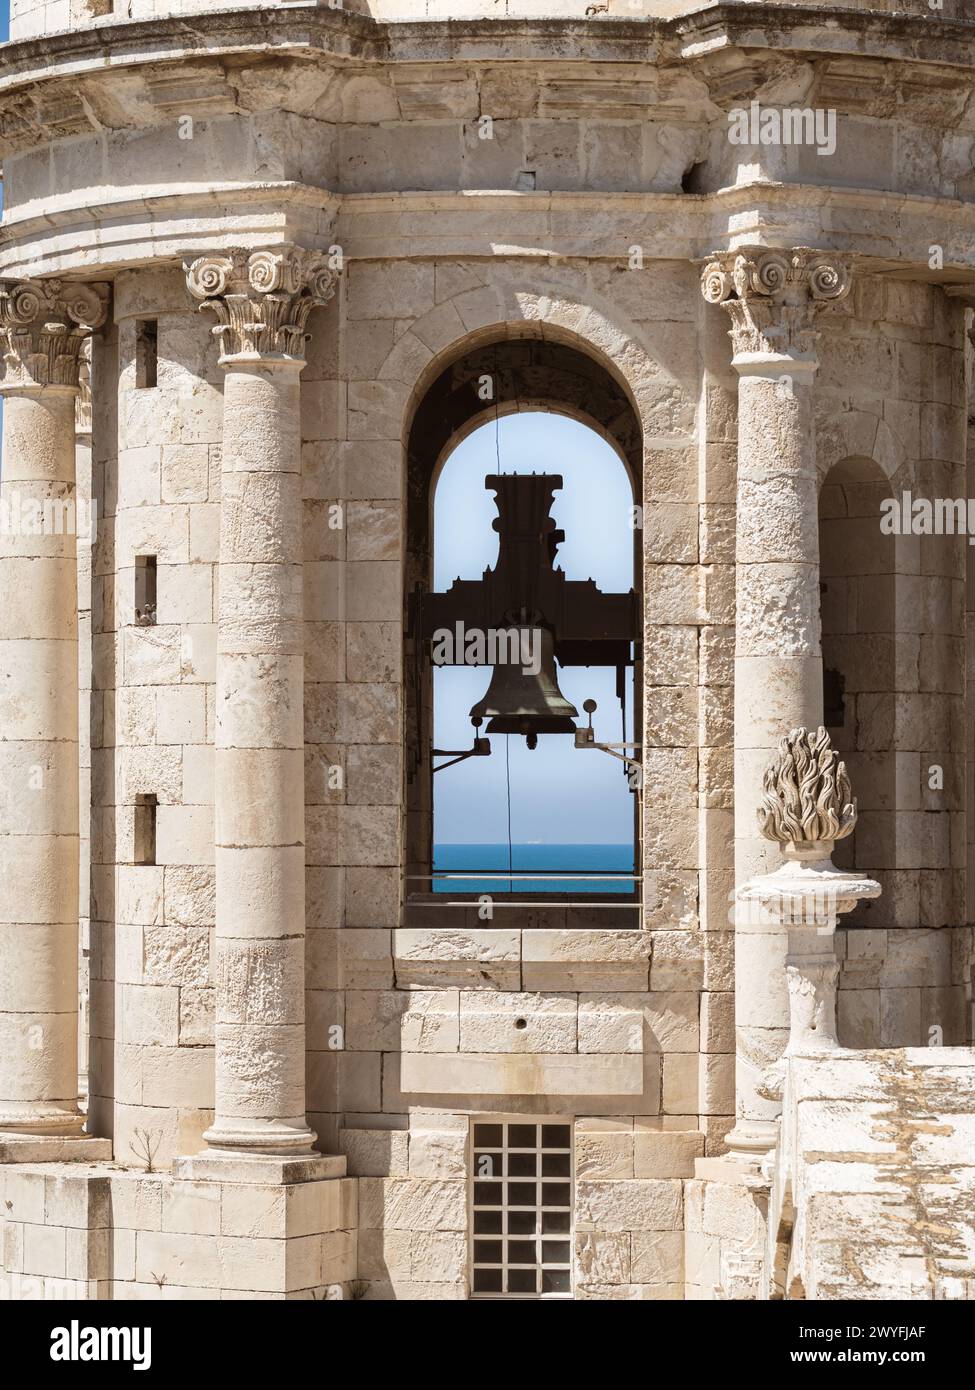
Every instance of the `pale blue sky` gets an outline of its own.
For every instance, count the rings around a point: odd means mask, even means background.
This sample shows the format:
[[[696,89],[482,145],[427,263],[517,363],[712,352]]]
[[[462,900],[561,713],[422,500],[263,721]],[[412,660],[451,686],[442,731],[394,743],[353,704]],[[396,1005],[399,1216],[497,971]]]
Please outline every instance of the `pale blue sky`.
[[[566,417],[544,413],[513,414],[481,427],[459,445],[445,463],[435,494],[435,589],[444,590],[457,577],[475,579],[497,559],[498,539],[490,524],[497,513],[494,496],[484,488],[484,476],[498,471],[498,444],[501,472],[550,472],[562,474],[564,484],[551,513],[567,536],[555,560],[571,580],[592,578],[604,592],[627,592],[633,585],[632,492],[625,467],[610,445],[588,428]],[[575,749],[571,735],[540,736],[536,750],[529,750],[523,737],[509,736],[513,843],[626,843],[632,839],[633,800],[620,763],[603,752]],[[504,735],[493,737],[491,758],[473,758],[435,775],[435,843],[500,843],[508,841]],[[490,684],[491,668],[444,667],[435,670],[435,746],[456,749],[470,746],[473,732],[468,712]],[[615,742],[623,737],[613,669],[572,667],[559,671],[559,686],[586,722],[581,703],[591,695],[599,704],[594,720],[597,738]],[[632,711],[632,680],[627,704]]]

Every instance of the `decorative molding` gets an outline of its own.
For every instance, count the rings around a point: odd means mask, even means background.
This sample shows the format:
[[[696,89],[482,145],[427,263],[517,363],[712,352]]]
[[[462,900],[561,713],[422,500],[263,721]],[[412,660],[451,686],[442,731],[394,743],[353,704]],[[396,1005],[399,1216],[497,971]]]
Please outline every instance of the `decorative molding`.
[[[845,767],[831,743],[827,730],[821,726],[814,732],[798,727],[780,742],[777,755],[769,765],[763,778],[764,794],[757,813],[762,835],[771,840],[796,845],[830,844],[851,834],[857,821],[857,805]]]
[[[817,334],[814,324],[818,309],[846,298],[852,283],[851,258],[847,255],[819,252],[805,248],[782,250],[746,246],[734,252],[720,253],[706,264],[702,273],[702,292],[705,299],[726,309],[732,321],[731,334],[736,358],[800,356],[809,359],[814,357]]]
[[[221,344],[220,362],[226,364],[235,360],[304,361],[303,345],[309,335],[304,331],[311,309],[327,303],[335,293],[338,272],[330,268],[327,255],[289,246],[279,250],[248,251],[241,249],[199,257],[184,264],[188,292],[200,302],[199,309],[215,312],[218,322],[212,331]]]
[[[57,279],[0,282],[0,347],[3,359],[5,388],[27,388],[54,385],[78,389],[82,346],[91,333],[101,327],[106,320],[109,290],[107,285],[91,285]]]

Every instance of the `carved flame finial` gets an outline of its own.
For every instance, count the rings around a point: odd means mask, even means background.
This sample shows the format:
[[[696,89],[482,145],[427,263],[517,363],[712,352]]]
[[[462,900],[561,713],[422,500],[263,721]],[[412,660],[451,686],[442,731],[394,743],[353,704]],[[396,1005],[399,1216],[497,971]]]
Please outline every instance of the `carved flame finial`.
[[[764,795],[757,813],[762,835],[771,840],[794,844],[833,842],[852,833],[857,820],[857,806],[844,763],[832,745],[827,730],[821,726],[816,730],[794,729],[780,742],[777,754],[764,774]]]

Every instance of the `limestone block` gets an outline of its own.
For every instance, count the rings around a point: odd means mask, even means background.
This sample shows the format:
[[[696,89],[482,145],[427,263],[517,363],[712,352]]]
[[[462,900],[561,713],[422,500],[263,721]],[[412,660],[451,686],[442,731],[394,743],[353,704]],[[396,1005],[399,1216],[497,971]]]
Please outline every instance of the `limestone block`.
[[[402,1230],[416,1232],[464,1232],[467,1228],[467,1188],[464,1182],[439,1180],[363,1178],[359,1183],[359,1218],[362,1229]]]
[[[579,1052],[639,1052],[645,1049],[671,1052],[698,1051],[698,996],[690,991],[682,993],[659,993],[612,995],[579,995]]]
[[[365,929],[347,928],[335,934],[338,949],[336,966],[338,983],[344,988],[388,991],[393,983],[393,968],[390,953],[390,934],[387,930],[371,928]],[[389,1008],[397,1008],[396,1004],[390,1001]],[[392,1029],[392,1014],[387,1022]]]
[[[577,1180],[588,1179],[607,1179],[632,1178],[634,1174],[633,1158],[634,1148],[634,1137],[631,1131],[586,1133],[576,1130],[575,1141],[575,1169]]]
[[[699,1105],[699,1067],[697,1054],[670,1054],[663,1057],[663,1080],[662,1107],[665,1113],[685,1115],[698,1113]]]
[[[164,888],[165,920],[171,925],[200,926],[211,926],[215,919],[215,882],[213,869],[208,866],[169,866],[165,869]]]
[[[215,995],[212,987],[196,988],[183,986],[180,990],[179,1007],[179,1047],[209,1047],[213,1045],[215,1033]]]
[[[498,988],[517,989],[521,983],[521,933],[516,929],[499,928],[462,930],[429,927],[425,928],[401,928],[393,932],[393,949],[397,980],[402,985],[465,985],[469,983],[491,984]]]
[[[670,686],[693,685],[698,683],[698,628],[693,626],[671,626],[655,626],[653,646],[647,650],[645,660],[645,682],[651,686]]]
[[[681,1285],[684,1275],[684,1235],[679,1231],[636,1231],[632,1233],[632,1250],[631,1277],[636,1282],[659,1286]]]
[[[157,863],[167,866],[203,865],[212,864],[214,857],[213,839],[214,833],[212,808],[205,806],[177,806],[159,805],[157,812]]]
[[[481,990],[459,992],[460,1048],[461,1052],[538,1053],[570,1053],[576,1051],[577,1031],[577,999],[575,995],[514,993]]]
[[[200,744],[206,742],[206,703],[204,689],[198,685],[156,691],[156,741],[161,744]]]
[[[213,1060],[208,1048],[147,1048],[142,1050],[142,1100],[163,1107],[179,1107],[181,1122],[189,1108],[201,1111],[212,1111],[214,1102],[214,1071]]]
[[[212,806],[214,799],[214,785],[215,765],[214,748],[208,744],[184,747],[182,792],[181,799],[184,805]],[[207,737],[210,730],[210,722],[209,715],[212,711],[212,699],[208,696]]]
[[[675,1231],[680,1229],[682,1210],[681,1182],[645,1179],[601,1182],[579,1181],[576,1188],[577,1216],[576,1229],[581,1232],[599,1231],[618,1232],[659,1231]]]
[[[178,627],[161,625],[154,627],[125,627],[122,632],[122,667],[124,683],[131,686],[177,684],[180,678],[181,664],[181,635]]]
[[[211,983],[210,972],[209,930],[205,927],[173,927],[151,926],[144,932],[144,965],[143,982],[147,984],[160,984],[167,983],[198,987],[204,987]]]
[[[120,865],[115,872],[114,914],[118,922],[143,926],[157,926],[163,919],[163,870],[153,865]]]
[[[733,1053],[735,1044],[734,1035],[734,994],[730,991],[725,992],[702,993],[700,997],[700,1039],[702,1051],[706,1053]]]
[[[411,1260],[412,1233],[408,1231],[374,1230],[360,1230],[358,1238],[358,1276],[363,1279],[382,1281],[408,1281],[410,1276]]]
[[[696,1131],[684,1132],[653,1131],[642,1129],[634,1133],[634,1177],[639,1178],[693,1178],[695,1159],[704,1154],[704,1135]],[[646,1282],[656,1282],[652,1278]]]
[[[161,493],[160,500],[164,503],[207,503],[209,492],[209,449],[206,443],[190,444],[164,444],[161,449],[160,482]]]
[[[704,982],[704,943],[700,934],[686,931],[658,931],[653,934],[653,954],[650,969],[650,987],[652,991],[683,992],[701,988]]]
[[[702,1236],[719,1236],[723,1239],[743,1243],[763,1241],[764,1225],[759,1205],[748,1189],[738,1184],[709,1181],[704,1184],[702,1227]],[[694,1277],[689,1266],[687,1271],[689,1282],[702,1283],[707,1281]]]
[[[651,943],[650,933],[605,929],[601,931],[542,929],[525,929],[522,939],[522,987],[532,990],[548,990],[571,989],[621,991],[646,989]]]
[[[411,1277],[416,1283],[459,1284],[466,1286],[468,1254],[466,1233],[449,1232],[414,1232],[411,1239]]]
[[[575,1284],[624,1285],[630,1283],[631,1257],[631,1237],[629,1233],[605,1232],[579,1232],[575,1238]]]
[[[353,746],[348,749],[346,764],[346,800],[351,804],[376,805],[395,805],[399,803],[402,774],[400,749],[394,745],[369,747]]]
[[[176,1046],[178,1042],[178,989],[172,986],[124,985],[119,987],[120,1010],[117,1022],[120,1040],[144,1046]]]
[[[722,1242],[713,1236],[688,1232],[684,1239],[684,1260],[685,1276],[689,1284],[705,1288],[717,1288],[722,1282],[721,1250]]]
[[[642,1095],[644,1087],[642,1058],[633,1056],[594,1055],[584,1056],[537,1053],[504,1054],[500,1053],[474,1054],[402,1054],[401,1085],[404,1092],[433,1095],[593,1095]]]
[[[162,1190],[166,1180],[160,1175],[116,1172],[110,1176],[113,1227],[122,1230],[161,1230]]]
[[[702,1115],[717,1114],[727,1114],[734,1107],[735,1093],[735,1055],[730,1054],[703,1054],[698,1058],[699,1068],[698,1107]]]
[[[356,1278],[358,1259],[357,1245],[358,1237],[355,1230],[327,1232],[322,1239],[322,1283],[327,1286],[343,1284]]]
[[[46,1226],[26,1223],[23,1230],[23,1272],[28,1275],[48,1275],[61,1278],[66,1277],[66,1229],[61,1226]]]
[[[202,1182],[176,1181],[164,1185],[162,1192],[161,1230],[171,1232],[181,1232],[194,1235],[217,1235],[221,1229],[221,1188],[219,1184]]]
[[[387,928],[399,925],[400,883],[398,871],[394,868],[371,867],[367,869],[349,867],[345,872],[346,922],[349,927]]]
[[[410,1132],[409,1169],[411,1177],[434,1179],[464,1179],[467,1175],[467,1156],[468,1136],[466,1126],[461,1130],[414,1129]]]
[[[409,1135],[406,1131],[383,1129],[339,1129],[339,1147],[348,1159],[348,1171],[351,1176],[405,1176],[409,1171]]]
[[[179,645],[179,675],[183,683],[199,682],[213,684],[216,679],[216,628],[215,624],[186,624],[181,630]]]
[[[401,265],[363,263],[349,268],[346,286],[346,312],[350,321],[360,319],[409,318],[418,317],[434,306],[434,266],[413,262],[405,275]]]

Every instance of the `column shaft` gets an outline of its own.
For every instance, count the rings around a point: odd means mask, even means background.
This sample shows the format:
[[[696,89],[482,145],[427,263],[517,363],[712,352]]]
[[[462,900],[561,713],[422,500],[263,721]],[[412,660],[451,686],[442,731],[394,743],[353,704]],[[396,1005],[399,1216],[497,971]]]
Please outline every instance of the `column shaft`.
[[[212,1147],[254,1147],[264,1152],[308,1151],[316,1138],[305,1123],[303,675],[299,362],[228,364],[225,388],[221,509],[215,773],[216,913],[216,1118],[206,1137]]]
[[[822,667],[820,638],[818,513],[811,374],[768,363],[761,375],[744,375],[740,378],[737,511],[735,687],[734,709],[735,875],[738,885],[778,867],[779,847],[761,836],[756,816],[764,773],[783,735],[796,727],[816,728],[822,721]],[[736,913],[736,1084],[738,1135],[748,1143],[747,1128],[760,1149],[771,1135],[780,1104],[759,1094],[763,1073],[783,1052],[789,1039],[789,1001],[786,972],[787,930],[747,910]]]
[[[84,1121],[78,1106],[79,910],[79,708],[75,414],[81,345],[105,320],[108,288],[55,280],[0,283],[0,358],[4,403],[0,525],[0,1129],[23,1139],[36,1135],[43,1156],[47,1137],[78,1138]]]
[[[0,993],[0,1129],[59,1134],[81,1131],[82,1117],[78,1108],[78,920],[79,826],[77,572],[75,506],[75,389],[59,384],[10,391],[4,401],[0,534]]]

